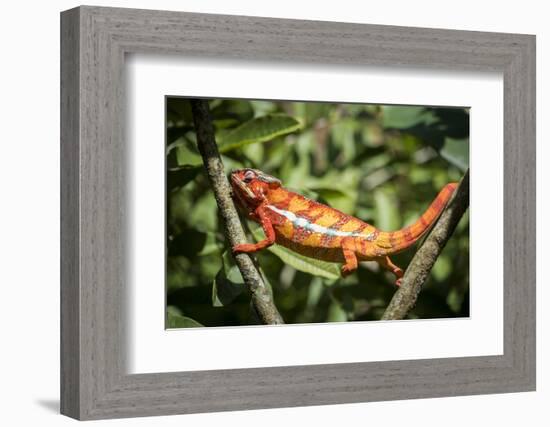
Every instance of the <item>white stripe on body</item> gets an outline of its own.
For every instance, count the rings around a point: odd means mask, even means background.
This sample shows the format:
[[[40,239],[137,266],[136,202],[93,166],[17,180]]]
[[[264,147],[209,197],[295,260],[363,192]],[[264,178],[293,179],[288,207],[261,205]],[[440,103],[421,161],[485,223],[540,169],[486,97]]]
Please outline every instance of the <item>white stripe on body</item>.
[[[366,235],[357,232],[349,231],[342,231],[329,228],[310,222],[308,219],[296,216],[294,212],[280,209],[272,205],[267,205],[268,208],[288,219],[295,227],[302,228],[306,230],[324,235],[338,237],[362,237],[369,240],[372,234]]]

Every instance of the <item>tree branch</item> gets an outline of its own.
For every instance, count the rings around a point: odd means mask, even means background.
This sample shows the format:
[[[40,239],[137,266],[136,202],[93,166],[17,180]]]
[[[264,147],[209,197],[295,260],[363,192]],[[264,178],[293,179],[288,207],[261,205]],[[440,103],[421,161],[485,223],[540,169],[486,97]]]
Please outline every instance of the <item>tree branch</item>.
[[[462,179],[455,193],[425,240],[414,256],[405,273],[400,287],[395,293],[383,315],[381,320],[392,320],[403,319],[415,304],[420,291],[433,266],[469,205],[469,169]]]
[[[223,220],[225,234],[232,248],[236,244],[246,243],[246,238],[237,212],[231,196],[231,188],[225,173],[215,140],[214,131],[207,100],[192,99],[191,103],[197,138],[197,143],[220,212]],[[284,322],[274,303],[272,296],[261,275],[248,254],[243,253],[234,255],[236,263],[251,294],[251,302],[258,317],[263,324],[280,324]]]

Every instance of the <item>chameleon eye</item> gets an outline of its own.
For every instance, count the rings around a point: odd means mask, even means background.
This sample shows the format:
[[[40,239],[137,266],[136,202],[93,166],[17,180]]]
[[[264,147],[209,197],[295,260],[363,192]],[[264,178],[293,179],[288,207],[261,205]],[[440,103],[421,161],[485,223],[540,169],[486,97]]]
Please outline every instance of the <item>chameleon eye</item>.
[[[253,171],[249,170],[245,172],[244,179],[243,179],[245,183],[249,183],[250,181],[256,177],[256,175]]]

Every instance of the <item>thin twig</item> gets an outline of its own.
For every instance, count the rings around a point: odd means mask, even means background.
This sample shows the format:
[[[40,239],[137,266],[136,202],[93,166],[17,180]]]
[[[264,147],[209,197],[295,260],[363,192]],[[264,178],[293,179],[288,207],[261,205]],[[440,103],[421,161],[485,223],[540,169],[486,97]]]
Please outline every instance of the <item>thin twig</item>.
[[[403,319],[415,304],[419,293],[433,266],[469,205],[469,169],[462,179],[455,193],[424,242],[415,254],[406,271],[401,285],[394,295],[383,315],[381,320],[392,320]]]
[[[231,246],[247,242],[236,208],[231,197],[231,188],[225,173],[215,140],[214,131],[207,100],[193,99],[191,103],[197,138],[197,144],[205,166],[224,225],[225,234]],[[274,303],[272,296],[261,275],[248,254],[242,253],[234,256],[236,263],[251,294],[251,303],[258,317],[263,324],[280,324],[284,322]]]

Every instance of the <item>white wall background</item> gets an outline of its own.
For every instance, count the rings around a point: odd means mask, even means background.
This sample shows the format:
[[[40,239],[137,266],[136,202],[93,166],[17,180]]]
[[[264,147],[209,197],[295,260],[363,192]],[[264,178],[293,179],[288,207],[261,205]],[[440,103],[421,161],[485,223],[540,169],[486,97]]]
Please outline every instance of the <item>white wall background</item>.
[[[75,422],[58,414],[59,336],[59,12],[80,4],[74,1],[57,0],[48,2],[29,1],[3,3],[0,27],[2,44],[0,72],[0,317],[1,332],[0,419],[3,425],[63,426]],[[305,423],[326,426],[353,424],[426,426],[462,426],[490,421],[491,425],[512,426],[523,424],[541,426],[549,424],[550,374],[548,359],[550,340],[547,324],[550,318],[548,306],[550,292],[544,286],[543,265],[550,255],[548,225],[543,219],[550,216],[548,201],[542,199],[548,192],[549,168],[542,168],[550,159],[548,146],[543,143],[550,138],[547,118],[550,114],[548,87],[550,72],[550,34],[544,2],[529,0],[519,2],[455,0],[449,2],[393,0],[384,2],[279,0],[271,2],[252,0],[188,0],[126,1],[94,1],[98,5],[309,19],[491,31],[529,33],[537,35],[538,113],[538,279],[538,392],[526,393],[283,409],[108,421],[109,425],[124,426],[168,425],[207,426],[229,425],[252,426],[295,425]],[[32,300],[24,293],[32,287]]]

